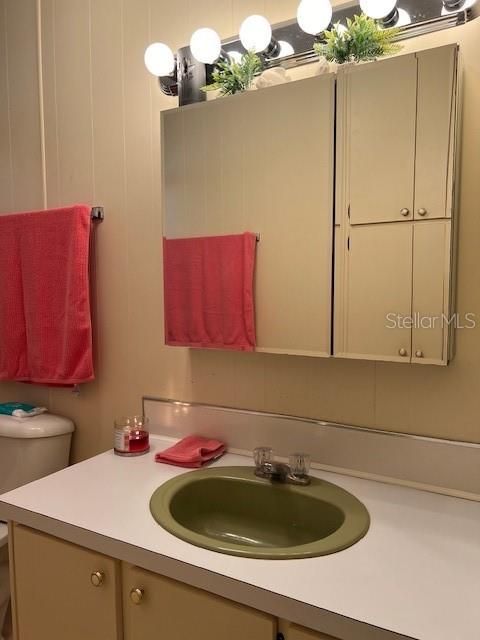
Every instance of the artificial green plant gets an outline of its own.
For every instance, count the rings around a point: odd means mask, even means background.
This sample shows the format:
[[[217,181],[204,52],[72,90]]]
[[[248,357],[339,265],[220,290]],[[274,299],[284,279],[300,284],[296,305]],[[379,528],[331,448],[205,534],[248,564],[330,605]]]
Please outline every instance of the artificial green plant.
[[[361,14],[347,20],[347,29],[342,29],[335,25],[329,30],[325,32],[325,42],[315,43],[314,49],[317,54],[330,62],[341,64],[352,62],[370,61],[399,51],[402,47],[393,41],[399,32],[399,28],[383,28],[373,19]]]
[[[220,90],[221,95],[225,96],[248,90],[252,85],[255,75],[262,70],[262,63],[260,57],[253,52],[246,52],[238,62],[230,58],[220,60],[216,65],[215,69],[212,74],[212,83],[202,88],[205,91]]]

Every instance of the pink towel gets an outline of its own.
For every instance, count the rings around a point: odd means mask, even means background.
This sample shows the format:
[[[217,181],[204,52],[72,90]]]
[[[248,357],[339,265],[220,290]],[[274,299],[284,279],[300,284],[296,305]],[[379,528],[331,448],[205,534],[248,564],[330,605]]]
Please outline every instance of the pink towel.
[[[171,464],[176,466],[192,468],[198,468],[207,463],[220,457],[225,451],[226,447],[223,442],[213,439],[208,439],[201,436],[196,436],[192,435],[183,439],[171,447],[155,455],[155,461],[160,463]]]
[[[177,239],[164,239],[165,344],[173,346],[182,346],[253,351],[256,343],[253,286],[256,238],[254,234],[249,232],[239,235]]]
[[[11,380],[65,386],[86,382],[94,378],[92,358],[92,335],[89,292],[89,271],[90,207],[79,205],[68,208],[0,216],[0,380]]]

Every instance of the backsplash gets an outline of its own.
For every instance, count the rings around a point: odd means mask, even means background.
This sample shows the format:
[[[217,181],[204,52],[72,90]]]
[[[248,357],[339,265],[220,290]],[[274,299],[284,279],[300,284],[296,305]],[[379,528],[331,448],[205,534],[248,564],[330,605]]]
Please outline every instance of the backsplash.
[[[261,446],[272,447],[277,456],[287,458],[292,452],[303,452],[311,455],[313,467],[400,484],[480,501],[480,445],[406,435],[310,420],[275,414],[231,409],[223,407],[158,399],[146,397],[143,401],[144,413],[150,418],[151,433],[178,438],[193,434],[219,439],[226,442],[230,451],[250,455],[254,448]]]

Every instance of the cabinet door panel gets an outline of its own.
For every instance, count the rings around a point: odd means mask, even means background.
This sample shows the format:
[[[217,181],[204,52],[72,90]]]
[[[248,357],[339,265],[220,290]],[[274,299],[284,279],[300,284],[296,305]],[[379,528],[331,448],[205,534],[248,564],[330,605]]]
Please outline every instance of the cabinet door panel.
[[[334,307],[333,352],[334,356],[340,355],[344,350],[345,326],[345,285],[346,241],[344,231],[341,227],[335,225],[334,243],[335,257],[334,266]]]
[[[454,88],[455,84],[457,49],[456,44],[425,51],[418,54],[418,90],[415,197],[415,219],[440,218],[451,215],[447,194],[451,189],[451,178],[452,138],[454,132],[455,93]]]
[[[286,640],[336,640],[332,636],[328,636],[322,633],[311,630],[292,624],[290,624],[286,636]]]
[[[449,299],[450,247],[451,225],[450,221],[439,221],[414,224],[414,261],[413,284],[413,314],[414,322],[412,342],[412,361],[417,363],[430,364],[447,364],[447,347]]]
[[[116,560],[18,525],[14,529],[15,610],[19,640],[118,640],[122,637],[120,604],[119,564]],[[95,588],[91,583],[91,574],[98,571],[104,574],[104,584]]]
[[[411,338],[411,326],[398,323],[397,318],[411,318],[412,284],[412,223],[399,223],[351,227],[350,233],[350,248],[347,252],[346,263],[344,305],[344,352],[337,355],[348,357],[405,362],[410,362]],[[405,356],[400,355],[401,348],[405,350]]]
[[[156,640],[161,637],[170,640],[185,640],[192,637],[201,640],[274,640],[276,632],[276,620],[268,615],[206,592],[129,565],[123,564],[124,614],[125,640]],[[143,590],[143,597],[140,603],[136,605],[131,601],[130,593],[133,588]]]
[[[325,77],[297,83],[294,91],[287,85],[274,88],[277,94],[272,111],[272,97],[268,98],[269,110],[263,120],[263,131],[258,130],[251,142],[250,157],[254,157],[255,146],[269,148],[269,157],[264,159],[268,165],[263,186],[270,200],[262,214],[251,202],[257,218],[263,219],[260,242],[257,249],[256,291],[257,332],[259,349],[268,351],[330,356],[331,337],[331,294],[333,235],[334,139],[334,77]],[[256,117],[252,110],[250,121]],[[249,103],[255,108],[254,100]]]
[[[417,60],[414,55],[408,55],[369,65],[360,66],[347,72],[348,92],[348,109],[346,133],[348,137],[347,148],[348,159],[346,167],[348,188],[347,202],[350,206],[350,218],[352,224],[406,220],[413,218],[415,151]],[[401,209],[408,209],[410,215],[402,216]]]

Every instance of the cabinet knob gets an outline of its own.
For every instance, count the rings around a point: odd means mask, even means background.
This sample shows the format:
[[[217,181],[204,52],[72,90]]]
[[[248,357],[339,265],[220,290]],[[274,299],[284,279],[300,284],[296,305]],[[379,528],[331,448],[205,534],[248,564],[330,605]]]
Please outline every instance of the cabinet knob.
[[[399,348],[399,355],[402,357],[406,357],[407,355],[407,350],[405,348],[401,348],[400,350]]]
[[[418,209],[418,215],[422,217],[423,217],[427,215],[427,210],[425,208],[422,208]]]
[[[418,358],[423,358],[424,356],[423,352],[421,350],[417,350],[415,353],[415,357]]]
[[[402,208],[400,212],[401,215],[405,217],[409,215],[410,214],[410,210],[407,208]]]
[[[97,571],[92,573],[90,578],[92,586],[98,587],[102,585],[104,583],[105,577],[104,573],[100,571]]]
[[[144,590],[139,588],[135,588],[131,590],[130,594],[130,598],[132,602],[136,605],[138,605],[142,602],[144,594]]]

